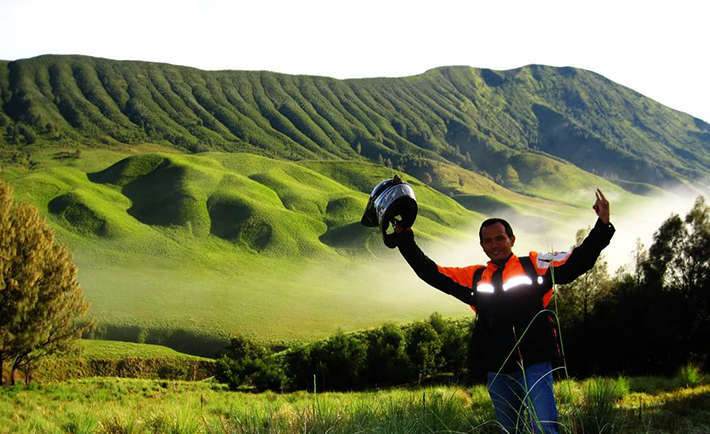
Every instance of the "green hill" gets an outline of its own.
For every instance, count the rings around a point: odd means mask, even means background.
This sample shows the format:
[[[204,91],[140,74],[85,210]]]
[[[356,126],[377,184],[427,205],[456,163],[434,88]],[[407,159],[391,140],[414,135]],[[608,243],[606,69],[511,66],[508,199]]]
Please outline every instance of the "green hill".
[[[135,153],[85,149],[77,158],[67,159],[54,150],[36,154],[37,164],[31,169],[21,166],[7,166],[0,175],[13,185],[17,199],[35,204],[43,212],[61,240],[72,249],[94,318],[108,332],[97,336],[165,344],[183,350],[209,354],[202,343],[219,343],[230,334],[241,333],[270,342],[291,342],[329,335],[339,328],[351,330],[391,321],[406,321],[428,316],[434,309],[450,315],[467,314],[457,302],[439,296],[416,280],[396,252],[383,247],[378,231],[358,224],[372,186],[395,173],[392,169],[364,161],[334,160],[284,161],[246,153],[207,152],[196,155],[163,151],[154,147],[139,147]],[[413,186],[421,207],[416,223],[417,235],[424,244],[445,245],[475,244],[474,226],[491,212],[508,210],[514,220],[562,225],[581,210],[574,201],[563,202],[556,200],[522,195],[502,188],[484,177],[446,162],[431,165],[438,190],[405,172],[397,172]],[[561,170],[574,174],[565,180],[601,186],[609,193],[633,198],[617,186],[562,162]],[[569,226],[570,235],[578,228]]]
[[[453,316],[469,314],[462,304],[441,296],[417,280],[396,252],[383,247],[378,231],[360,226],[359,220],[373,185],[397,172],[413,186],[420,207],[415,227],[419,241],[439,260],[471,263],[485,260],[477,249],[476,226],[491,214],[507,216],[528,242],[567,249],[581,219],[591,225],[589,204],[592,188],[601,187],[615,202],[615,212],[631,209],[668,182],[679,183],[697,191],[708,186],[710,125],[670,109],[588,71],[537,66],[501,71],[459,67],[438,68],[417,76],[393,79],[340,80],[264,72],[206,71],[170,65],[70,56],[43,56],[32,59],[0,63],[0,178],[13,185],[17,199],[35,204],[73,253],[95,319],[104,336],[158,344],[204,354],[236,332],[274,343],[308,340],[345,330],[423,318],[435,310]]]
[[[120,143],[162,143],[193,152],[209,150],[254,153],[282,159],[346,159],[375,161],[412,171],[421,159],[448,162],[487,176],[516,191],[531,192],[524,175],[542,154],[562,158],[585,170],[618,181],[624,186],[629,182],[661,185],[682,180],[703,181],[710,173],[710,124],[673,110],[587,70],[532,65],[508,71],[445,66],[412,77],[344,80],[310,76],[293,76],[268,72],[212,71],[155,63],[111,60],[79,56],[42,56],[30,59],[0,63],[0,142],[7,153],[27,151],[22,145],[47,143],[115,146]]]

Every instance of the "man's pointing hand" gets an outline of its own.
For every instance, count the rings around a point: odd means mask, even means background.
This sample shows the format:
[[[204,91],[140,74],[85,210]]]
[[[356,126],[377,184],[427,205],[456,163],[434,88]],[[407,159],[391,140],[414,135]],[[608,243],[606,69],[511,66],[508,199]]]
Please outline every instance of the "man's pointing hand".
[[[609,223],[610,213],[609,207],[609,203],[601,191],[602,190],[596,189],[596,200],[593,206],[593,208],[601,221],[606,224]]]

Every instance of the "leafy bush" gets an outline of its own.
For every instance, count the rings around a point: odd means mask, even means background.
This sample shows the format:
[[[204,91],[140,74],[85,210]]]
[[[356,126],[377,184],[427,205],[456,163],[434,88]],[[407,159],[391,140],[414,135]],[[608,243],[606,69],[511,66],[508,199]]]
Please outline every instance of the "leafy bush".
[[[380,328],[372,332],[367,335],[368,349],[366,368],[368,383],[375,385],[385,385],[400,384],[406,381],[408,374],[412,369],[406,351],[406,338],[404,333],[400,327],[392,324],[385,324]]]
[[[407,331],[407,353],[419,379],[437,372],[438,368],[443,365],[441,354],[442,343],[438,333],[431,323],[427,322],[415,322]]]
[[[677,377],[677,381],[681,386],[688,387],[696,386],[702,382],[702,375],[699,367],[692,363],[688,363],[680,368]]]
[[[311,359],[314,363],[319,382],[324,388],[336,390],[348,390],[362,387],[363,381],[363,376],[367,354],[367,347],[365,342],[355,335],[349,335],[339,332],[324,342],[316,344],[311,351]]]
[[[227,383],[232,390],[236,390],[241,386],[249,384],[252,377],[258,374],[261,375],[266,368],[266,364],[263,360],[267,355],[267,350],[262,346],[258,345],[243,337],[233,337],[226,352],[217,360],[215,376],[219,381]]]
[[[287,350],[281,353],[270,356],[263,354],[264,366],[262,374],[278,372],[286,390],[351,390],[382,386],[390,386],[415,382],[441,374],[452,372],[456,375],[466,372],[468,347],[467,343],[470,337],[470,321],[455,321],[443,319],[440,315],[435,314],[428,320],[402,326],[386,324],[377,329],[348,334],[340,332],[325,340]],[[257,385],[257,376],[252,373],[255,365],[242,356],[235,361],[233,352],[224,356],[217,362],[225,374],[217,379],[224,381],[229,377],[237,379],[239,384],[247,382],[258,389],[275,388],[272,386]],[[249,345],[242,343],[247,349],[236,353],[248,353]]]

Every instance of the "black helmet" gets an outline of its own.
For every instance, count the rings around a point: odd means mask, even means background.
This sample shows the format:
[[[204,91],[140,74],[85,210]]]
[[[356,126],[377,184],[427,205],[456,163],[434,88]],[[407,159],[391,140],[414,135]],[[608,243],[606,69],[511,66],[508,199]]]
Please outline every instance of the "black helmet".
[[[381,181],[372,191],[364,213],[361,220],[361,224],[371,227],[380,226],[385,244],[389,247],[394,247],[391,238],[386,237],[386,232],[390,223],[395,223],[395,217],[400,217],[396,221],[400,224],[406,227],[411,227],[416,218],[418,208],[415,196],[412,188],[401,180],[396,174],[393,178]]]

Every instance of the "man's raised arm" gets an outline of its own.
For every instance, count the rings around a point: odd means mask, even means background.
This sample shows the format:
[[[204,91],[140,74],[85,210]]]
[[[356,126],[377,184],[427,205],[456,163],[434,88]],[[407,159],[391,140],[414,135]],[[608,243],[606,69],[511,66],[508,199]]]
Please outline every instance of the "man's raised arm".
[[[590,270],[594,265],[601,252],[609,243],[615,231],[614,227],[610,222],[610,211],[609,202],[598,188],[595,193],[596,199],[593,208],[598,217],[597,222],[590,232],[580,245],[574,248],[570,255],[564,263],[554,268],[555,283],[563,284],[571,282],[579,276]]]
[[[404,228],[399,226],[395,226],[395,233],[389,236],[396,237],[396,244],[404,258],[413,270],[423,281],[437,289],[452,296],[469,305],[475,306],[475,298],[470,287],[473,281],[473,271],[468,269],[472,267],[457,269],[459,272],[454,276],[442,273],[438,265],[425,255],[415,243],[413,231],[409,228]]]

